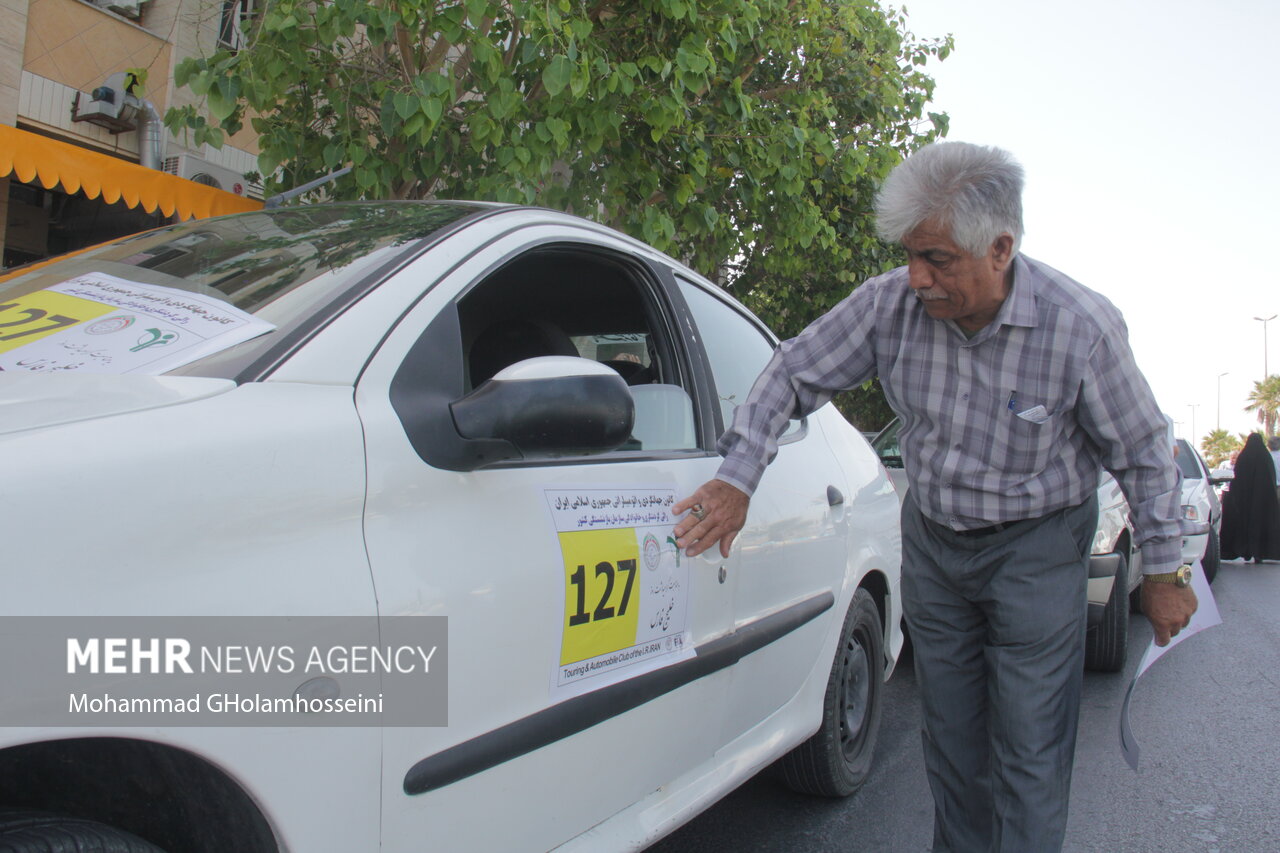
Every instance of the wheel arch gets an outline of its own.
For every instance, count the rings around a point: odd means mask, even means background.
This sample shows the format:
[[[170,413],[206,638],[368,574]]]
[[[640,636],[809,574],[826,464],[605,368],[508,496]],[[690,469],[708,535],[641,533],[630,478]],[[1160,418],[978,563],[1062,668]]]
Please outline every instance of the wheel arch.
[[[1128,567],[1128,587],[1127,592],[1131,592],[1140,585],[1142,575],[1141,560],[1141,552],[1133,546],[1131,527],[1126,526],[1119,536],[1114,550],[1121,553],[1125,556]]]
[[[880,568],[868,570],[860,579],[850,596],[850,602],[857,589],[867,590],[876,606],[881,622],[883,634],[884,666],[884,680],[888,679],[896,669],[897,663],[905,642],[905,628],[900,624],[895,626],[892,622],[892,616],[895,611],[891,598],[893,594],[888,573]]]
[[[166,850],[194,852],[235,850],[247,853],[276,853],[280,849],[268,820],[248,793],[226,772],[205,759],[180,748],[144,740],[113,737],[91,737],[36,742],[0,749],[0,805],[27,808],[90,819],[126,830]]]
[[[870,570],[860,580],[857,588],[866,589],[871,595],[879,612],[882,626],[888,626],[889,590],[887,575],[878,570]]]

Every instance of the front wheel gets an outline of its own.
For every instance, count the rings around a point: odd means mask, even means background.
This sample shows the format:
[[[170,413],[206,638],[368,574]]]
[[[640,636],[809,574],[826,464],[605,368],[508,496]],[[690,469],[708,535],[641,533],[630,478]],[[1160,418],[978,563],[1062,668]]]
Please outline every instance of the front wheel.
[[[879,727],[884,676],[883,630],[879,612],[870,594],[860,588],[855,594],[843,624],[824,699],[822,724],[818,732],[781,759],[779,765],[784,783],[797,792],[828,797],[843,797],[854,793],[869,777]]]
[[[1106,605],[1101,622],[1086,633],[1085,668],[1092,671],[1107,672],[1120,672],[1124,667],[1127,655],[1129,611],[1128,586],[1128,562],[1121,552],[1110,598]]]
[[[132,834],[108,825],[76,817],[53,815],[35,811],[0,808],[0,851],[7,853],[164,853],[161,849]]]
[[[1221,557],[1220,552],[1220,545],[1218,533],[1210,526],[1204,557],[1200,560],[1206,583],[1212,584],[1220,566]]]

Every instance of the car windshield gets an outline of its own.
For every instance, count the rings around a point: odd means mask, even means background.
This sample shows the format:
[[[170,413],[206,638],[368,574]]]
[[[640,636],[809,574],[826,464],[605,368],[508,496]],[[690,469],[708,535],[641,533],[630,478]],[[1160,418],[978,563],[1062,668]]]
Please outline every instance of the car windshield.
[[[1184,480],[1202,479],[1203,475],[1196,457],[1196,453],[1187,440],[1183,439],[1177,439],[1178,451],[1176,455],[1176,460]]]
[[[388,204],[383,203],[318,205],[242,214],[170,226],[11,271],[0,278],[0,370],[75,370],[104,373],[159,373],[177,370],[204,375],[232,375],[233,365],[245,365],[290,333],[341,310],[361,293],[359,286],[411,248],[406,247],[481,209],[477,206],[451,203]],[[197,365],[203,359],[221,366]]]
[[[903,468],[899,439],[900,421],[895,418],[875,437],[871,443],[874,450],[884,466],[888,468]]]

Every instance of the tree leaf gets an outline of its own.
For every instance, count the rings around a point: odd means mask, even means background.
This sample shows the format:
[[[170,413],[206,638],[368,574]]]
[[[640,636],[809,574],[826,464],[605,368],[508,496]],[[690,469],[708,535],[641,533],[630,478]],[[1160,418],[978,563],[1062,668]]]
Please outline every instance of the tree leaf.
[[[393,102],[396,113],[402,120],[406,120],[417,111],[419,107],[417,99],[407,93],[401,92],[397,92],[393,97]]]
[[[214,87],[207,95],[210,115],[219,121],[226,120],[236,108],[236,101],[225,96],[218,88]]]
[[[556,55],[548,64],[542,75],[542,81],[548,95],[556,97],[569,85],[573,72],[573,64],[566,56]]]
[[[573,97],[578,98],[582,97],[586,91],[590,81],[590,74],[587,68],[579,66],[573,72],[570,79],[570,90]]]

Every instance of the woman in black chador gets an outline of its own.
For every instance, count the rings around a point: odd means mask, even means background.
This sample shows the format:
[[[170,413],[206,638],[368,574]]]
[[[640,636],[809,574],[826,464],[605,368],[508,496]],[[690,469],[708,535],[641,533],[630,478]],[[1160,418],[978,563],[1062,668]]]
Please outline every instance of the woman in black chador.
[[[1277,497],[1275,467],[1260,434],[1251,433],[1234,466],[1234,476],[1228,491],[1224,493],[1222,502],[1221,559],[1280,560],[1280,501]]]

